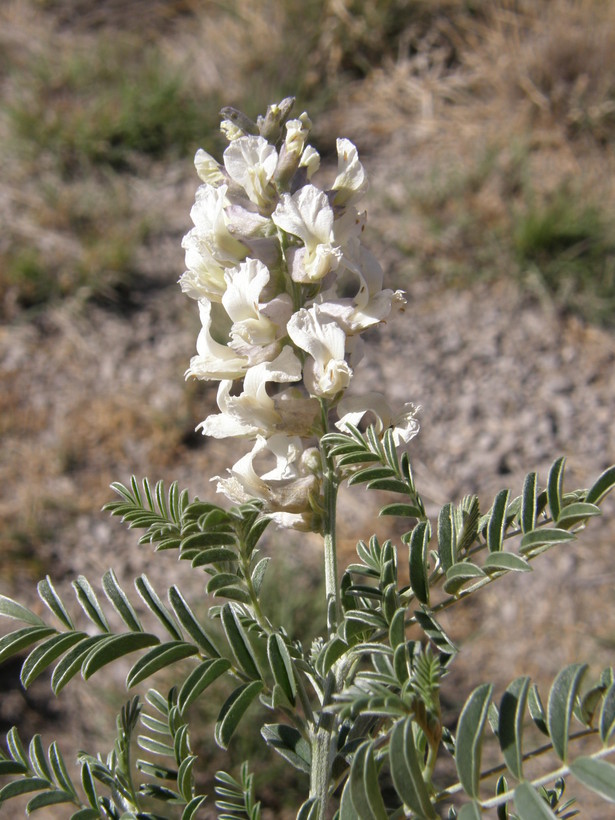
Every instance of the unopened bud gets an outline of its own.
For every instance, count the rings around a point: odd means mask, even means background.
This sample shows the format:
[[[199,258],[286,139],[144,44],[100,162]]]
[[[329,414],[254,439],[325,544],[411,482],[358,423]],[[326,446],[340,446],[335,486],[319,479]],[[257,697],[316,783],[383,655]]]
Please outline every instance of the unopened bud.
[[[258,131],[262,137],[274,144],[278,141],[282,127],[289,117],[295,102],[295,97],[287,97],[279,103],[270,105],[265,116],[259,116],[257,120]]]

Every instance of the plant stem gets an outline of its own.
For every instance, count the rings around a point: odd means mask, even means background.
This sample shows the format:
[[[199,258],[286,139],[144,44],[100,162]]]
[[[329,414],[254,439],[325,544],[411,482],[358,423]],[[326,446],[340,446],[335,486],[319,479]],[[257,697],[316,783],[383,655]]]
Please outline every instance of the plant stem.
[[[339,622],[340,610],[338,582],[336,535],[336,506],[339,481],[334,462],[321,442],[321,451],[323,463],[323,486],[324,500],[323,523],[325,588],[327,615],[327,628],[329,639],[335,634]],[[332,772],[333,752],[333,740],[336,721],[335,715],[325,710],[339,684],[332,669],[329,674],[326,682],[319,722],[312,736],[312,760],[310,778],[310,797],[316,798],[318,805],[318,819],[323,820],[326,816]],[[328,407],[325,401],[321,399],[321,416],[323,435],[328,431]]]
[[[323,520],[325,585],[327,612],[327,622],[329,638],[335,632],[339,619],[339,601],[336,538],[336,516],[337,496],[339,481],[333,458],[328,455],[325,447],[321,443],[321,450],[324,468],[323,475],[324,513]],[[328,408],[325,402],[321,399],[321,414],[323,433],[328,432]]]

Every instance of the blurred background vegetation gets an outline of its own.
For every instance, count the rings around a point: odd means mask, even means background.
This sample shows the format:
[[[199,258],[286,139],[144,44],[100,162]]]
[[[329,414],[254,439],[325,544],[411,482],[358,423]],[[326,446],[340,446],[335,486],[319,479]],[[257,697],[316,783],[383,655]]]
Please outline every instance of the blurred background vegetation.
[[[180,175],[195,148],[221,149],[216,116],[221,104],[233,104],[255,117],[271,101],[293,93],[316,121],[318,148],[329,151],[337,128],[343,123],[364,152],[408,151],[407,191],[396,191],[395,220],[401,235],[388,238],[416,259],[418,275],[519,277],[555,300],[560,309],[577,311],[591,321],[612,323],[615,294],[612,182],[604,171],[611,158],[615,127],[615,15],[612,4],[591,0],[390,0],[259,0],[251,4],[200,0],[103,0],[12,0],[3,4],[0,39],[0,123],[3,140],[1,205],[4,227],[0,248],[0,309],[6,320],[55,299],[77,295],[122,300],[139,283],[139,249],[161,230],[164,217],[147,182],[175,167]],[[415,226],[411,236],[401,227],[410,219]]]
[[[192,432],[214,396],[207,386],[180,383],[197,330],[174,283],[184,269],[179,239],[190,227],[188,215],[197,181],[191,162],[195,150],[222,151],[217,111],[230,104],[253,116],[290,93],[315,122],[314,141],[326,164],[333,164],[335,138],[343,134],[356,142],[373,182],[369,198],[369,243],[398,287],[463,288],[474,282],[516,281],[528,300],[542,301],[552,313],[611,331],[615,325],[615,4],[600,0],[68,0],[4,0],[0,5],[0,328],[1,375],[0,538],[4,583],[10,586],[49,573],[70,574],[75,561],[63,551],[117,536],[117,526],[92,534],[83,518],[109,499],[108,484],[133,472],[183,478],[214,474],[213,463],[231,461]],[[298,629],[307,636],[320,617],[315,601],[318,572],[308,567]],[[271,582],[283,588],[296,571],[292,558],[278,568]],[[163,291],[177,308],[169,317],[149,297]],[[266,795],[275,817],[284,815],[279,793]],[[249,750],[239,746],[232,751],[237,761]],[[123,334],[122,361],[114,345]]]

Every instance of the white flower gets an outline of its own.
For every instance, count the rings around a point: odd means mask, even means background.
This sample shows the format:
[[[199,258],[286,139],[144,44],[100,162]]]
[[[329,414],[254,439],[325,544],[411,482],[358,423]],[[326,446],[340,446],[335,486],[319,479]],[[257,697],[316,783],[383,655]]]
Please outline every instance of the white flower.
[[[229,203],[227,197],[228,185],[223,185],[216,187],[204,183],[197,191],[195,202],[191,210],[191,217],[195,226],[195,232],[215,259],[225,267],[234,266],[246,256],[246,249],[228,230],[227,220],[225,209]]]
[[[304,451],[299,438],[277,435],[268,439],[258,436],[253,449],[236,463],[229,471],[229,478],[215,477],[218,482],[217,491],[225,494],[228,498],[237,503],[244,503],[255,498],[265,501],[266,510],[301,515],[310,512],[310,499],[319,492],[319,480],[313,471],[314,457],[313,448]],[[267,451],[275,460],[276,464],[275,468],[258,476],[253,463],[257,456],[266,455]]]
[[[325,194],[313,185],[305,185],[292,195],[283,194],[272,216],[273,221],[283,230],[301,239],[305,247],[292,252],[292,277],[294,281],[309,283],[319,281],[328,273],[338,267],[343,252],[336,244],[333,228],[334,214]]]
[[[195,156],[194,162],[197,173],[202,181],[215,186],[225,181],[226,177],[219,163],[209,154],[202,149],[198,149]]]
[[[234,140],[227,148],[224,153],[224,161],[225,167],[231,179],[243,188],[251,201],[260,208],[266,208],[272,201],[275,196],[275,188],[271,183],[278,161],[277,150],[261,136],[245,136]]]
[[[329,290],[321,292],[318,297],[323,309],[336,320],[348,335],[360,333],[367,328],[384,320],[390,313],[393,305],[405,304],[405,300],[401,291],[393,291],[389,289],[382,289],[383,271],[376,258],[357,240],[352,240],[345,249],[343,263],[349,276],[357,277],[357,289],[354,296],[337,298],[339,280]]]
[[[221,413],[210,416],[199,425],[204,435],[220,438],[232,436],[254,436],[258,434],[270,435],[280,428],[283,422],[283,418],[274,401],[267,392],[267,384],[271,382],[280,383],[297,381],[301,379],[301,364],[290,346],[286,346],[277,358],[270,362],[264,362],[249,368],[245,375],[242,394],[235,396],[231,395],[233,380],[221,381],[218,391],[217,400]]]
[[[268,305],[260,303],[261,292],[268,283],[270,276],[269,271],[263,263],[255,259],[248,259],[235,268],[227,271],[225,275],[226,290],[222,298],[222,304],[233,323],[230,332],[231,341],[230,346],[237,351],[249,357],[252,363],[255,359],[272,358],[273,352],[260,352],[254,348],[268,348],[281,336],[285,334],[285,325],[292,312],[292,299],[286,294],[279,295]]]
[[[226,287],[224,276],[225,268],[213,256],[204,238],[197,230],[193,229],[182,238],[182,247],[186,250],[185,261],[187,269],[179,281],[182,291],[191,298],[197,300],[207,298],[219,302]]]
[[[313,175],[320,167],[320,156],[316,149],[311,145],[307,145],[302,154],[299,165],[306,168],[307,178],[309,181]]]
[[[192,376],[202,380],[217,379],[234,379],[242,377],[248,368],[249,364],[247,357],[239,355],[227,345],[217,342],[211,334],[212,318],[212,305],[210,300],[204,298],[199,301],[199,309],[202,327],[197,339],[197,355],[191,359],[189,368],[186,372],[186,377]]]
[[[326,314],[326,305],[314,305],[308,310],[304,308],[292,315],[287,327],[288,335],[297,346],[308,353],[310,357],[305,363],[304,372],[304,382],[311,395],[322,397],[334,397],[349,385],[353,373],[345,359],[345,348],[346,336],[341,327]]]
[[[286,135],[284,144],[287,152],[294,154],[298,157],[301,156],[305,146],[305,142],[309,134],[312,124],[306,112],[304,112],[298,119],[294,119],[286,121]]]
[[[396,446],[409,441],[419,432],[419,425],[416,416],[420,409],[411,403],[405,403],[399,413],[395,414],[383,394],[371,392],[364,395],[345,395],[338,405],[339,420],[336,424],[337,428],[344,431],[348,424],[357,427],[367,415],[374,427],[376,432],[380,437],[388,429],[392,429],[393,440]]]
[[[345,205],[358,201],[366,191],[368,186],[368,181],[363,167],[359,160],[357,149],[351,141],[345,138],[341,138],[337,140],[338,166],[338,173],[333,186],[335,205]]]

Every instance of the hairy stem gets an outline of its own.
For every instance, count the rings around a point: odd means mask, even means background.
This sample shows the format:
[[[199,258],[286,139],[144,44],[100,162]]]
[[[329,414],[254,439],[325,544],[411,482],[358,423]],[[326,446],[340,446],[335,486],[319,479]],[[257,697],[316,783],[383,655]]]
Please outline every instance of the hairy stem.
[[[339,623],[340,611],[338,580],[336,538],[336,505],[339,480],[333,459],[328,455],[325,447],[321,443],[321,449],[323,464],[323,486],[324,500],[323,525],[325,589],[327,614],[327,627],[329,639],[333,636]],[[334,715],[326,712],[325,708],[339,685],[334,674],[330,672],[326,684],[320,719],[312,738],[312,760],[310,786],[310,797],[318,799],[318,820],[324,820],[327,809],[332,772],[334,731],[336,722]],[[328,407],[325,401],[321,399],[321,417],[323,433],[328,432]]]

